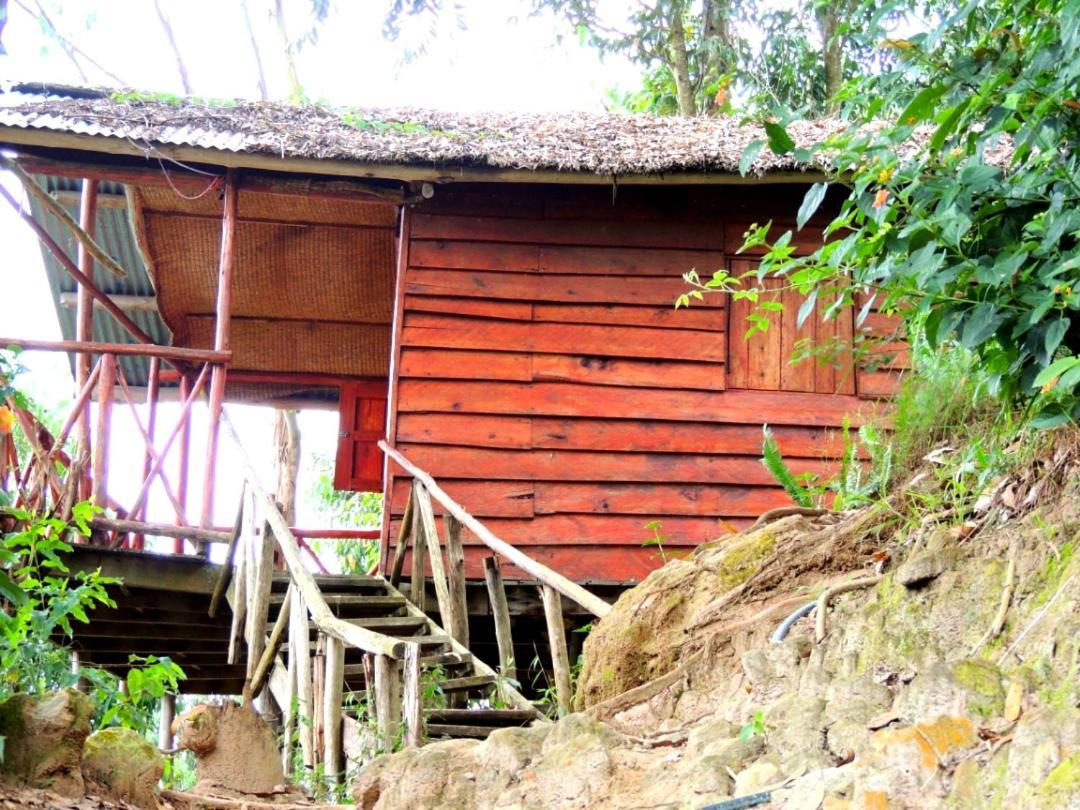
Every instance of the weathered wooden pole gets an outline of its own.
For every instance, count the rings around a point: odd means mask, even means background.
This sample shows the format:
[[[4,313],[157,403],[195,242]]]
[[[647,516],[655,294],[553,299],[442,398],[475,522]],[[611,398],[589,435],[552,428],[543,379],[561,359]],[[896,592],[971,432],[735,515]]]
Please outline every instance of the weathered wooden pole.
[[[218,351],[228,351],[230,343],[230,321],[232,290],[232,280],[237,254],[238,177],[234,169],[227,172],[224,194],[224,208],[217,288],[215,336],[214,348]],[[214,364],[210,388],[208,426],[203,482],[200,527],[207,528],[212,525],[213,517],[215,481],[221,411],[224,399],[227,367],[223,364]]]
[[[570,665],[560,595],[554,588],[548,585],[541,585],[540,589],[548,632],[559,717],[570,713],[572,706],[572,690],[570,674]]]
[[[342,747],[342,710],[344,682],[344,645],[340,640],[327,636],[325,651],[325,670],[323,696],[323,752],[324,774],[335,783],[340,783],[343,774]]]
[[[296,662],[297,698],[296,702],[297,710],[296,727],[298,731],[303,763],[306,768],[313,768],[315,764],[311,724],[313,707],[312,696],[312,677],[309,620],[308,611],[301,592],[298,588],[292,600],[292,613],[289,626],[290,646],[290,658]]]
[[[503,677],[512,680],[517,681],[515,658],[512,639],[510,613],[499,561],[495,555],[484,558],[485,579],[493,615],[497,645],[499,654],[499,670]]]
[[[85,285],[79,283],[77,297],[76,324],[76,340],[89,342],[93,340],[93,299],[89,290]],[[80,201],[80,226],[91,236],[95,234],[98,190],[98,184],[96,180],[83,179]],[[78,452],[89,454],[91,450],[90,425],[90,405],[86,400],[80,408],[76,424],[76,437]],[[79,353],[76,357],[76,387],[81,391],[88,382],[91,371],[91,357],[89,353]],[[94,261],[84,244],[80,242],[77,257],[79,269],[88,277],[92,278]],[[79,494],[81,499],[89,498],[88,483],[84,478],[79,484]]]
[[[375,659],[374,674],[374,692],[380,753],[392,751],[395,738],[401,721],[400,698],[401,680],[397,661],[385,655],[377,655]],[[369,686],[369,700],[371,690]]]
[[[455,603],[454,626],[449,632],[465,647],[469,647],[469,633],[465,570],[465,557],[461,537],[462,524],[451,515],[446,514],[443,521],[445,530],[448,568],[447,573],[451,601]]]
[[[93,503],[98,506],[104,506],[106,501],[108,485],[108,454],[109,450],[113,395],[116,373],[116,359],[112,354],[102,355],[98,383],[98,400],[97,419],[92,464],[93,475],[92,494]]]
[[[450,595],[440,543],[430,495],[425,487],[421,486],[416,490],[417,510],[417,519],[424,535],[431,564],[433,581],[442,625],[453,635],[455,629],[461,627],[457,615],[457,605]]]
[[[424,728],[423,723],[421,686],[420,645],[414,641],[407,644],[403,665],[403,701],[404,745],[408,747],[418,747],[422,745]]]
[[[149,362],[146,404],[147,408],[145,435],[147,446],[144,454],[143,473],[144,478],[149,474],[153,461],[153,446],[156,432],[157,416],[160,382],[160,358],[152,357]],[[137,516],[133,516],[138,520],[145,521],[148,505],[144,502]],[[186,514],[177,498],[176,504],[180,512],[177,516],[178,521],[186,522]],[[135,542],[136,548],[142,549],[146,543],[144,535],[138,535]],[[167,479],[162,471],[162,483],[167,486]]]
[[[191,431],[190,414],[180,421],[180,444],[178,454],[177,497],[185,514],[188,514],[189,503],[188,499],[189,485]],[[192,380],[190,375],[186,373],[180,376],[179,385],[179,394],[181,402],[185,402],[190,399],[192,388]],[[184,554],[184,539],[176,538],[173,545],[173,554]]]
[[[171,750],[173,746],[173,741],[172,726],[175,716],[175,697],[172,693],[167,693],[162,696],[160,703],[159,726],[159,737],[158,744],[160,749],[165,750]]]

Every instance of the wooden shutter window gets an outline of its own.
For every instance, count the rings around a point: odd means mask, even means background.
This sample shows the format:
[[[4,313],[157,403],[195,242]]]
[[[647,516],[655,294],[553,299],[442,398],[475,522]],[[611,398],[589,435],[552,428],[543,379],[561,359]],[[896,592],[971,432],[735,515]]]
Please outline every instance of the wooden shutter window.
[[[362,382],[342,384],[339,402],[339,435],[335,468],[334,485],[337,490],[382,492],[383,487],[383,456],[376,443],[385,436],[387,416],[387,387],[385,383]]]

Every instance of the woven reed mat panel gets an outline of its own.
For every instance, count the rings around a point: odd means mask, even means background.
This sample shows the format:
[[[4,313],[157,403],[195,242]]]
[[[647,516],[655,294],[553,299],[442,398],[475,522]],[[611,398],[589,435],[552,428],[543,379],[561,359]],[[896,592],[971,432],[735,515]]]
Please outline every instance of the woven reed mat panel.
[[[322,226],[299,227],[240,222],[237,231],[237,263],[234,270],[232,315],[238,317],[291,318],[390,324],[393,311],[394,233],[387,229],[357,229]],[[184,322],[187,316],[214,312],[221,227],[217,221],[146,213],[145,231],[154,271],[160,313],[173,330],[178,345],[190,345]]]
[[[226,398],[227,402],[258,404],[276,400],[293,400],[302,399],[314,405],[325,404],[327,408],[335,410],[339,395],[339,389],[335,387],[237,382],[226,382]]]
[[[326,200],[313,199],[302,195],[266,194],[247,192],[240,190],[238,202],[238,214],[241,219],[275,220],[289,222],[334,224],[344,226],[371,226],[395,228],[397,223],[397,208],[393,205],[368,203],[342,199]],[[166,187],[138,187],[145,212],[166,212],[209,217],[220,223],[223,212],[223,200],[216,189],[194,199],[185,199]]]
[[[379,325],[250,319],[238,318],[231,322],[231,345],[233,360],[230,367],[245,370],[317,373],[351,376],[387,377],[389,373],[391,330],[389,325]],[[205,347],[213,346],[214,322],[213,316],[193,316],[188,319],[191,341],[187,345]]]

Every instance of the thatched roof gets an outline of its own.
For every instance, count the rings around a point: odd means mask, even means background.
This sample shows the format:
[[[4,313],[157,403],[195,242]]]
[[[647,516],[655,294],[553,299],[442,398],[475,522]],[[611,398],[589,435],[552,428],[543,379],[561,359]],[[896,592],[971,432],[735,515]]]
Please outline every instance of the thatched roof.
[[[682,118],[572,112],[551,114],[507,113],[454,113],[417,109],[362,109],[264,102],[214,102],[153,95],[25,85],[0,94],[0,128],[15,128],[122,139],[133,145],[183,146],[265,156],[443,168],[458,167],[535,171],[540,170],[611,175],[635,175],[696,172],[735,173],[746,146],[765,136],[758,126],[741,124],[736,118]],[[788,130],[799,146],[810,146],[842,126],[833,120],[795,124]],[[751,168],[753,174],[805,169],[789,156],[777,156],[764,148]]]

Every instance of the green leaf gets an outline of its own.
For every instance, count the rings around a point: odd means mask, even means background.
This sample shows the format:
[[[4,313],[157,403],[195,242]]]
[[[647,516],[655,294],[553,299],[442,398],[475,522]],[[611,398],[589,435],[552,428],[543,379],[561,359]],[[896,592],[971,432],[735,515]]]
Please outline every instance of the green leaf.
[[[812,185],[805,195],[797,214],[797,228],[801,230],[806,223],[814,214],[820,206],[826,195],[828,184],[819,182]]]
[[[743,151],[739,164],[739,171],[741,175],[745,177],[765,146],[765,141],[759,139],[751,142]]]
[[[1065,374],[1075,368],[1080,367],[1080,357],[1065,357],[1057,360],[1042,370],[1035,378],[1033,382],[1033,388],[1042,388]]]
[[[938,84],[925,88],[916,95],[898,117],[898,123],[902,125],[912,125],[931,117],[936,104],[945,92],[946,86]]]
[[[936,152],[940,150],[948,138],[956,128],[961,117],[969,105],[972,97],[970,95],[952,108],[944,120],[939,126],[930,140],[929,144],[931,151]]]
[[[130,700],[135,701],[141,696],[143,689],[143,671],[133,668],[128,671],[126,680],[128,691],[128,696]]]
[[[19,607],[27,603],[28,597],[26,593],[10,576],[6,571],[0,570],[0,594],[15,606]]]
[[[993,335],[1004,319],[1003,315],[993,304],[983,303],[975,306],[971,311],[964,325],[961,335],[961,343],[968,349],[979,347]]]
[[[1045,343],[1046,359],[1052,358],[1056,352],[1070,326],[1070,320],[1064,316],[1051,323],[1046,329],[1045,338]]]
[[[794,141],[783,126],[775,122],[766,122],[763,124],[768,140],[768,145],[771,151],[777,155],[783,155],[793,151],[796,145]]]

